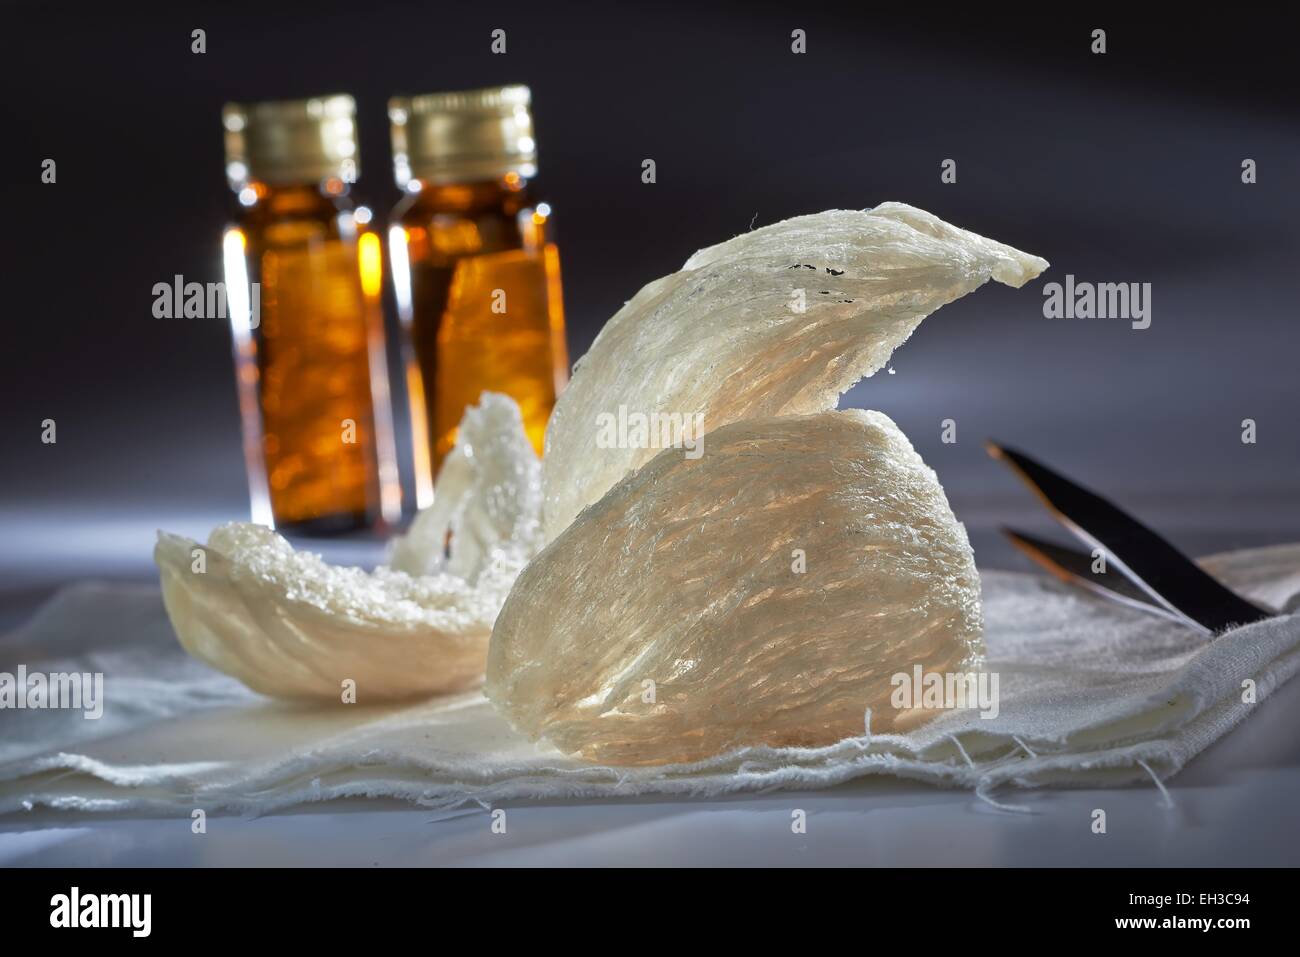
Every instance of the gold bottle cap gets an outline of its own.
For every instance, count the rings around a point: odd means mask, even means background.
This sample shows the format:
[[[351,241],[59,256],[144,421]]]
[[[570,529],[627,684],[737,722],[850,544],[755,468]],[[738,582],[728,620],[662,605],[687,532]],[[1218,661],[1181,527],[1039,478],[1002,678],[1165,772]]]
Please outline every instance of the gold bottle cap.
[[[396,183],[404,188],[412,179],[436,183],[490,180],[513,172],[528,178],[536,174],[536,152],[530,108],[531,96],[528,86],[512,85],[474,90],[390,98],[389,107]]]
[[[350,95],[340,94],[300,100],[270,101],[247,104],[227,103],[223,109],[227,174],[232,187],[239,189],[251,180],[277,185],[311,184],[334,178],[354,183],[359,173],[359,152],[357,146],[354,99]]]

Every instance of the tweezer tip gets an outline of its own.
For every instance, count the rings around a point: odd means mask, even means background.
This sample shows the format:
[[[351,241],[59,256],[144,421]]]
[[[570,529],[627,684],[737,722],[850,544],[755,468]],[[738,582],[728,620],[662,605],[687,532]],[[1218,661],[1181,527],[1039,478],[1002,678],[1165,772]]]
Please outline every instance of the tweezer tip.
[[[1032,465],[1038,465],[1035,461],[1016,448],[1005,445],[990,439],[984,443],[987,452],[994,459],[1006,462],[1020,471],[1022,462]]]

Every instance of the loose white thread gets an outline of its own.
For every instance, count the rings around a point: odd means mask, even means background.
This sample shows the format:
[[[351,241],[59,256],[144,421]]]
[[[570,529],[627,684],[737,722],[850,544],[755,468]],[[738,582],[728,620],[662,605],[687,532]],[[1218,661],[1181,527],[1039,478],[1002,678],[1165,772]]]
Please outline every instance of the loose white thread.
[[[1175,805],[1167,789],[1163,783],[1153,770],[1144,760],[1138,759],[1137,763],[1150,775],[1163,797],[1164,807],[1172,809]]]
[[[1017,736],[1013,735],[1012,738],[1031,758],[1036,758],[1039,756]]]
[[[1019,813],[1034,813],[1027,806],[1007,804],[994,800],[987,792],[990,786],[986,778],[982,778],[976,783],[975,794],[977,798],[998,810]],[[973,769],[977,766],[954,733],[947,736],[956,747],[969,766]]]
[[[975,768],[975,764],[954,733],[947,736],[954,743],[964,759],[971,768]]]
[[[1017,813],[1034,813],[1032,809],[1026,806],[1003,803],[995,800],[987,793],[989,786],[988,781],[982,778],[975,790],[976,797],[998,810]]]
[[[865,751],[870,750],[872,734],[870,725],[871,713],[871,708],[866,708],[864,714],[864,736],[849,739],[856,748],[860,751]]]

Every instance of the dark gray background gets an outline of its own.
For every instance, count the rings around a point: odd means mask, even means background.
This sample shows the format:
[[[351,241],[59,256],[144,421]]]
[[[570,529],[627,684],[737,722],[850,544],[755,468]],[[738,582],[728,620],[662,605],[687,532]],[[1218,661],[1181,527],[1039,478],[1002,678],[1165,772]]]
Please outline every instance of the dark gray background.
[[[389,94],[525,81],[533,88],[543,195],[557,210],[573,357],[638,286],[678,267],[694,249],[793,214],[901,200],[1049,259],[1051,271],[1021,292],[990,285],[931,317],[894,357],[895,374],[867,379],[844,400],[891,414],[938,473],[985,566],[1022,567],[995,531],[1000,522],[1047,527],[1036,502],[982,452],[988,435],[1020,446],[1118,500],[1193,553],[1300,539],[1296,316],[1300,150],[1290,34],[1265,22],[1138,21],[1108,13],[960,18],[918,6],[917,20],[804,4],[784,9],[752,5],[521,6],[369,2],[198,6],[9,5],[3,32],[6,320],[0,393],[8,426],[0,432],[0,624],[11,624],[63,582],[81,577],[150,578],[152,530],[160,526],[202,537],[215,522],[247,516],[227,328],[221,321],[153,319],[152,285],[177,273],[199,282],[219,279],[219,235],[232,203],[224,182],[219,109],[224,101],[351,91],[360,103],[363,198],[382,215],[394,202],[384,105]],[[1041,284],[1069,273],[1092,282],[1152,282],[1154,324],[1140,333],[1117,321],[1043,319]],[[57,419],[58,445],[39,443],[41,419]],[[1092,56],[1089,33],[1106,27],[1110,52]],[[489,32],[508,30],[508,54],[489,54]],[[40,161],[58,160],[58,184],[40,185]],[[792,28],[808,30],[808,54],[789,52]],[[958,421],[958,444],[940,444],[940,420]],[[1241,444],[1240,421],[1257,419],[1259,444]],[[1240,183],[1244,157],[1259,162],[1259,184]],[[192,28],[207,29],[208,53],[190,54]],[[940,184],[940,162],[957,159],[958,184]],[[658,184],[640,183],[640,161],[657,160]]]

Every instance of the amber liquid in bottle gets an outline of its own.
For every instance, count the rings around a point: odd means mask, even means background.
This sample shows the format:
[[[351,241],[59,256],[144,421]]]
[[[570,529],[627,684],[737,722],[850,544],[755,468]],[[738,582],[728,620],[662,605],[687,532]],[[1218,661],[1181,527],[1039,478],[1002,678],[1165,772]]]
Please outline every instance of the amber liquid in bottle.
[[[381,503],[380,447],[377,442],[372,372],[382,377],[382,325],[377,296],[366,293],[351,207],[344,184],[334,180],[322,186],[255,186],[256,201],[244,211],[239,224],[244,240],[249,282],[260,283],[260,313],[251,332],[251,351],[238,371],[242,390],[254,392],[260,426],[260,449],[271,513],[278,528],[312,534],[326,534],[367,527],[388,510]],[[372,369],[377,339],[381,365]],[[369,233],[370,243],[378,250],[378,237]]]
[[[558,252],[552,240],[548,206],[532,204],[525,180],[515,172],[493,181],[463,184],[427,184],[401,202],[394,212],[393,256],[401,256],[403,242],[409,270],[409,291],[398,290],[399,306],[409,297],[409,317],[404,315],[414,352],[414,368],[408,371],[413,426],[426,434],[413,436],[417,447],[425,446],[433,475],[455,442],[457,428],[466,407],[477,403],[483,390],[508,394],[519,404],[528,438],[541,455],[546,423],[568,375]]]

